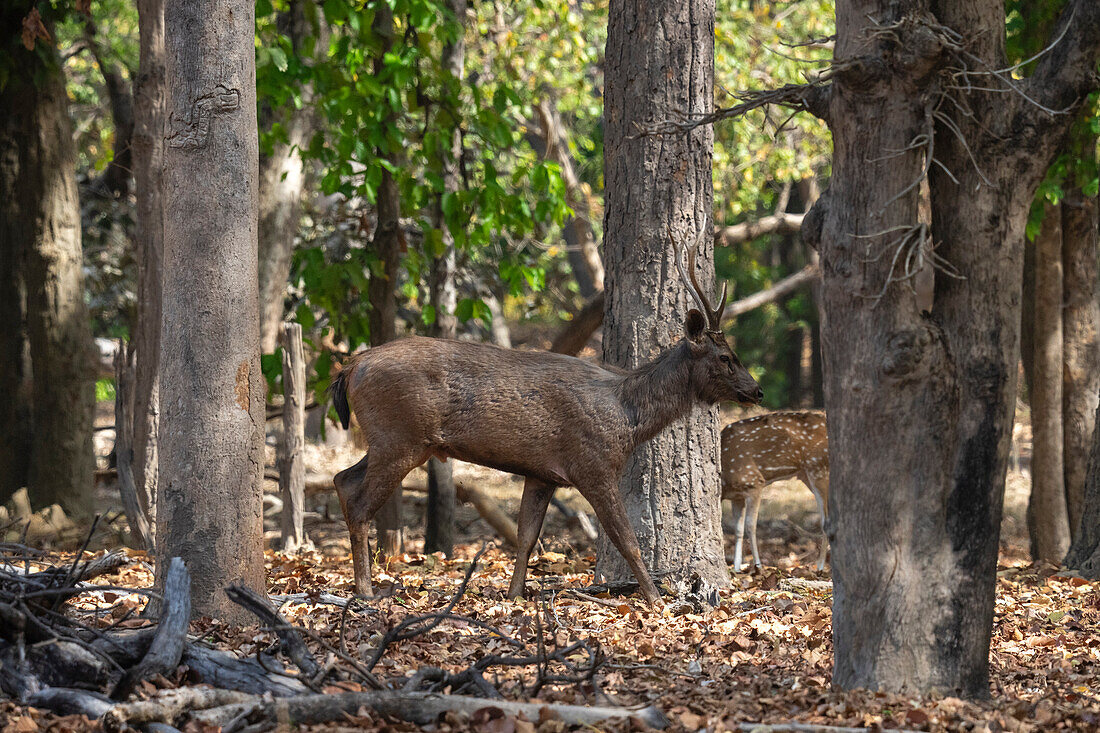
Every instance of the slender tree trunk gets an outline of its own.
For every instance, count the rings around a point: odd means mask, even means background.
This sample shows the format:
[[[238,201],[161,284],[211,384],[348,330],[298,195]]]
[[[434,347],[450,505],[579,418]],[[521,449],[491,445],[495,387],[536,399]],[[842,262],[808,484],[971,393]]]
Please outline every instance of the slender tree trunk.
[[[132,146],[137,207],[135,233],[135,247],[138,264],[137,314],[134,341],[136,359],[133,446],[134,453],[133,472],[140,503],[155,526],[159,460],[158,454],[160,345],[162,312],[163,216],[161,185],[165,107],[164,10],[163,0],[138,0],[140,57],[138,74],[134,82],[134,111],[135,123]]]
[[[1080,572],[1083,576],[1095,580],[1100,579],[1100,430],[1094,431],[1090,448],[1089,465],[1084,493],[1080,528],[1063,563],[1069,568]],[[1094,421],[1100,422],[1100,408],[1094,417]]]
[[[690,0],[686,3],[615,0],[610,5],[605,77],[605,165],[606,187],[605,242],[607,305],[604,338],[604,360],[611,365],[629,368],[648,360],[680,338],[687,305],[686,290],[675,274],[674,253],[666,231],[670,228],[691,245],[701,232],[710,232],[712,132],[706,127],[679,138],[634,138],[635,123],[648,121],[657,109],[702,113],[711,110],[713,85],[714,3],[710,0]],[[620,487],[647,566],[653,575],[676,584],[697,576],[704,586],[727,586],[729,577],[722,549],[718,487],[717,409],[698,409],[633,452]],[[632,578],[631,573],[603,532],[598,545],[597,574],[619,582]],[[712,282],[712,237],[707,236],[702,254],[704,288]]]
[[[1061,211],[1056,207],[1047,205],[1041,231],[1036,240],[1034,332],[1035,336],[1034,371],[1031,406],[1033,439],[1032,486],[1027,516],[1032,558],[1057,564],[1065,555],[1071,542],[1064,480],[1062,395],[1063,350],[1062,307],[1063,298],[1062,241]]]
[[[593,207],[590,196],[581,184],[575,170],[569,148],[568,134],[552,97],[544,95],[534,107],[541,135],[529,135],[528,138],[540,156],[558,163],[565,189],[567,202],[576,213],[563,223],[563,234],[567,249],[566,253],[581,296],[588,300],[604,289],[604,269],[591,224],[591,219]]]
[[[301,108],[287,108],[272,110],[266,105],[261,109],[260,124],[262,129],[269,129],[278,122],[286,132],[286,140],[276,141],[270,154],[260,156],[259,211],[259,276],[261,320],[261,351],[269,354],[277,348],[284,307],[284,301],[301,211],[301,202],[305,181],[305,168],[298,148],[305,147],[313,127],[313,116],[308,98]],[[286,10],[279,13],[277,22],[281,32],[289,37],[295,52],[300,54],[302,41],[311,31],[300,0],[292,0]]]
[[[425,528],[425,552],[444,552],[448,557],[452,554],[455,537],[455,488],[453,476],[453,463],[441,461],[433,457],[428,462],[428,495]],[[444,252],[433,259],[430,283],[430,297],[436,316],[431,335],[452,339],[456,337],[456,320],[454,314],[457,300],[455,276],[456,255],[453,235],[443,221],[442,194],[436,202],[433,214],[433,226],[441,230]],[[441,62],[445,73],[444,91],[447,98],[457,99],[464,73],[466,0],[448,0],[448,6],[458,26],[457,41],[444,45]],[[459,126],[460,120],[451,118],[449,111],[441,110],[441,119],[447,119],[451,129],[450,140],[443,143],[439,152],[444,194],[458,191],[460,184],[459,162],[462,154],[462,140]]]
[[[302,453],[304,447],[306,367],[303,349],[302,326],[296,323],[287,323],[282,325],[284,403],[283,408],[283,433],[279,453],[279,483],[283,507],[280,519],[282,552],[294,553],[313,547],[304,529],[305,473],[304,457]]]
[[[372,274],[368,286],[368,296],[371,307],[369,318],[371,347],[396,339],[395,319],[396,315],[396,284],[401,246],[399,194],[396,183],[388,170],[383,171],[377,194],[377,223],[372,245],[373,251],[382,263],[382,275]],[[402,489],[398,487],[376,515],[375,522],[379,545],[384,555],[393,556],[403,552]],[[393,47],[394,21],[391,10],[384,4],[378,7],[373,23],[374,30],[383,40],[374,68],[377,74],[383,69],[383,56]]]
[[[1062,201],[1062,256],[1064,272],[1064,307],[1062,311],[1064,348],[1063,353],[1063,413],[1065,490],[1070,532],[1075,538],[1078,534],[1085,500],[1085,485],[1100,385],[1100,248],[1098,233],[1098,197],[1085,195],[1079,188],[1073,187]],[[1080,146],[1084,155],[1096,158],[1096,135],[1085,135],[1085,141]]]
[[[162,583],[169,557],[182,556],[192,573],[192,612],[245,623],[249,614],[228,600],[221,589],[233,582],[264,592],[261,493],[265,383],[260,369],[256,235],[258,162],[254,54],[254,4],[248,0],[197,0],[165,6],[167,106],[171,113],[164,149],[164,275],[162,341],[160,492],[157,521],[158,581]]]
[[[54,33],[47,17],[48,39],[37,38],[32,52],[20,45],[18,32],[8,32],[3,49],[11,64],[0,98],[3,119],[0,130],[15,137],[0,144],[4,157],[4,190],[5,208],[18,216],[19,222],[4,222],[4,247],[7,252],[3,275],[19,289],[20,278],[26,299],[23,305],[31,368],[30,421],[15,426],[22,431],[33,425],[26,480],[30,501],[37,507],[58,503],[71,515],[83,517],[92,513],[92,424],[94,401],[90,323],[84,301],[80,219],[75,174],[75,151],[60,58],[53,44]],[[15,1],[0,11],[0,28],[17,29],[35,4]],[[14,368],[12,385],[17,391],[11,408],[17,413],[26,407],[21,397],[19,366]],[[11,334],[5,360],[20,361],[19,334]],[[18,318],[0,327],[20,331]],[[7,306],[5,315],[18,316],[18,307]],[[8,180],[11,171],[19,177]]]

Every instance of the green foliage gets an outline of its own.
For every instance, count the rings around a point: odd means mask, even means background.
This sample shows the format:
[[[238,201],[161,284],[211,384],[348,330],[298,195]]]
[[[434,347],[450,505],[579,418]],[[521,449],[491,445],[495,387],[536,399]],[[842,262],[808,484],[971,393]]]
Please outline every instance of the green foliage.
[[[116,395],[116,391],[115,380],[108,378],[98,379],[95,383],[95,398],[97,402],[114,402]]]

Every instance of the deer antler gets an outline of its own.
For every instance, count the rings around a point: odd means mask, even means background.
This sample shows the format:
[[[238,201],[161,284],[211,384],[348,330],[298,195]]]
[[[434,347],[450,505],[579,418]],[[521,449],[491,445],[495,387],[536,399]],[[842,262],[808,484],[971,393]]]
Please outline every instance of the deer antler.
[[[704,297],[698,287],[695,279],[693,270],[694,260],[694,253],[692,257],[691,273],[690,278],[684,263],[684,250],[673,235],[670,225],[667,230],[674,249],[676,265],[681,277],[688,289],[689,293],[695,301],[700,311],[709,316],[709,311]]]
[[[686,267],[683,261],[684,250],[676,241],[672,234],[670,226],[668,232],[676,253],[676,264],[681,276],[688,285],[688,289],[699,308],[707,317],[710,330],[721,331],[721,318],[726,306],[727,288],[728,283],[723,282],[722,291],[719,301],[719,308],[713,308],[698,283],[695,273],[695,261],[697,253],[707,234],[705,227],[699,238],[689,252]]]

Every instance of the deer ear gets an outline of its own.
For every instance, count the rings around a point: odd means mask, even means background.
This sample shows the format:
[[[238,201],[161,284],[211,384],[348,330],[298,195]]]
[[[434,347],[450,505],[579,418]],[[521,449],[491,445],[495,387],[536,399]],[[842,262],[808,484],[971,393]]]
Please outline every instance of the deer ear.
[[[699,341],[702,337],[706,329],[707,323],[706,317],[697,309],[692,309],[688,311],[685,323],[685,328],[686,336],[692,341]]]

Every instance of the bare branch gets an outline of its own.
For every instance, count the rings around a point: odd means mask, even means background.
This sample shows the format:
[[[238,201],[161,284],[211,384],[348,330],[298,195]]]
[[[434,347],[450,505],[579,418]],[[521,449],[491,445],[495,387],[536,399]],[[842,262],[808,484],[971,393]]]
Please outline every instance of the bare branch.
[[[781,212],[754,220],[724,227],[716,228],[714,232],[714,246],[731,246],[741,244],[768,234],[792,234],[800,231],[804,215]]]
[[[801,270],[777,282],[769,288],[729,304],[726,310],[726,318],[723,326],[730,326],[736,318],[757,308],[780,299],[798,290],[819,277],[820,269],[815,263],[806,266]]]

